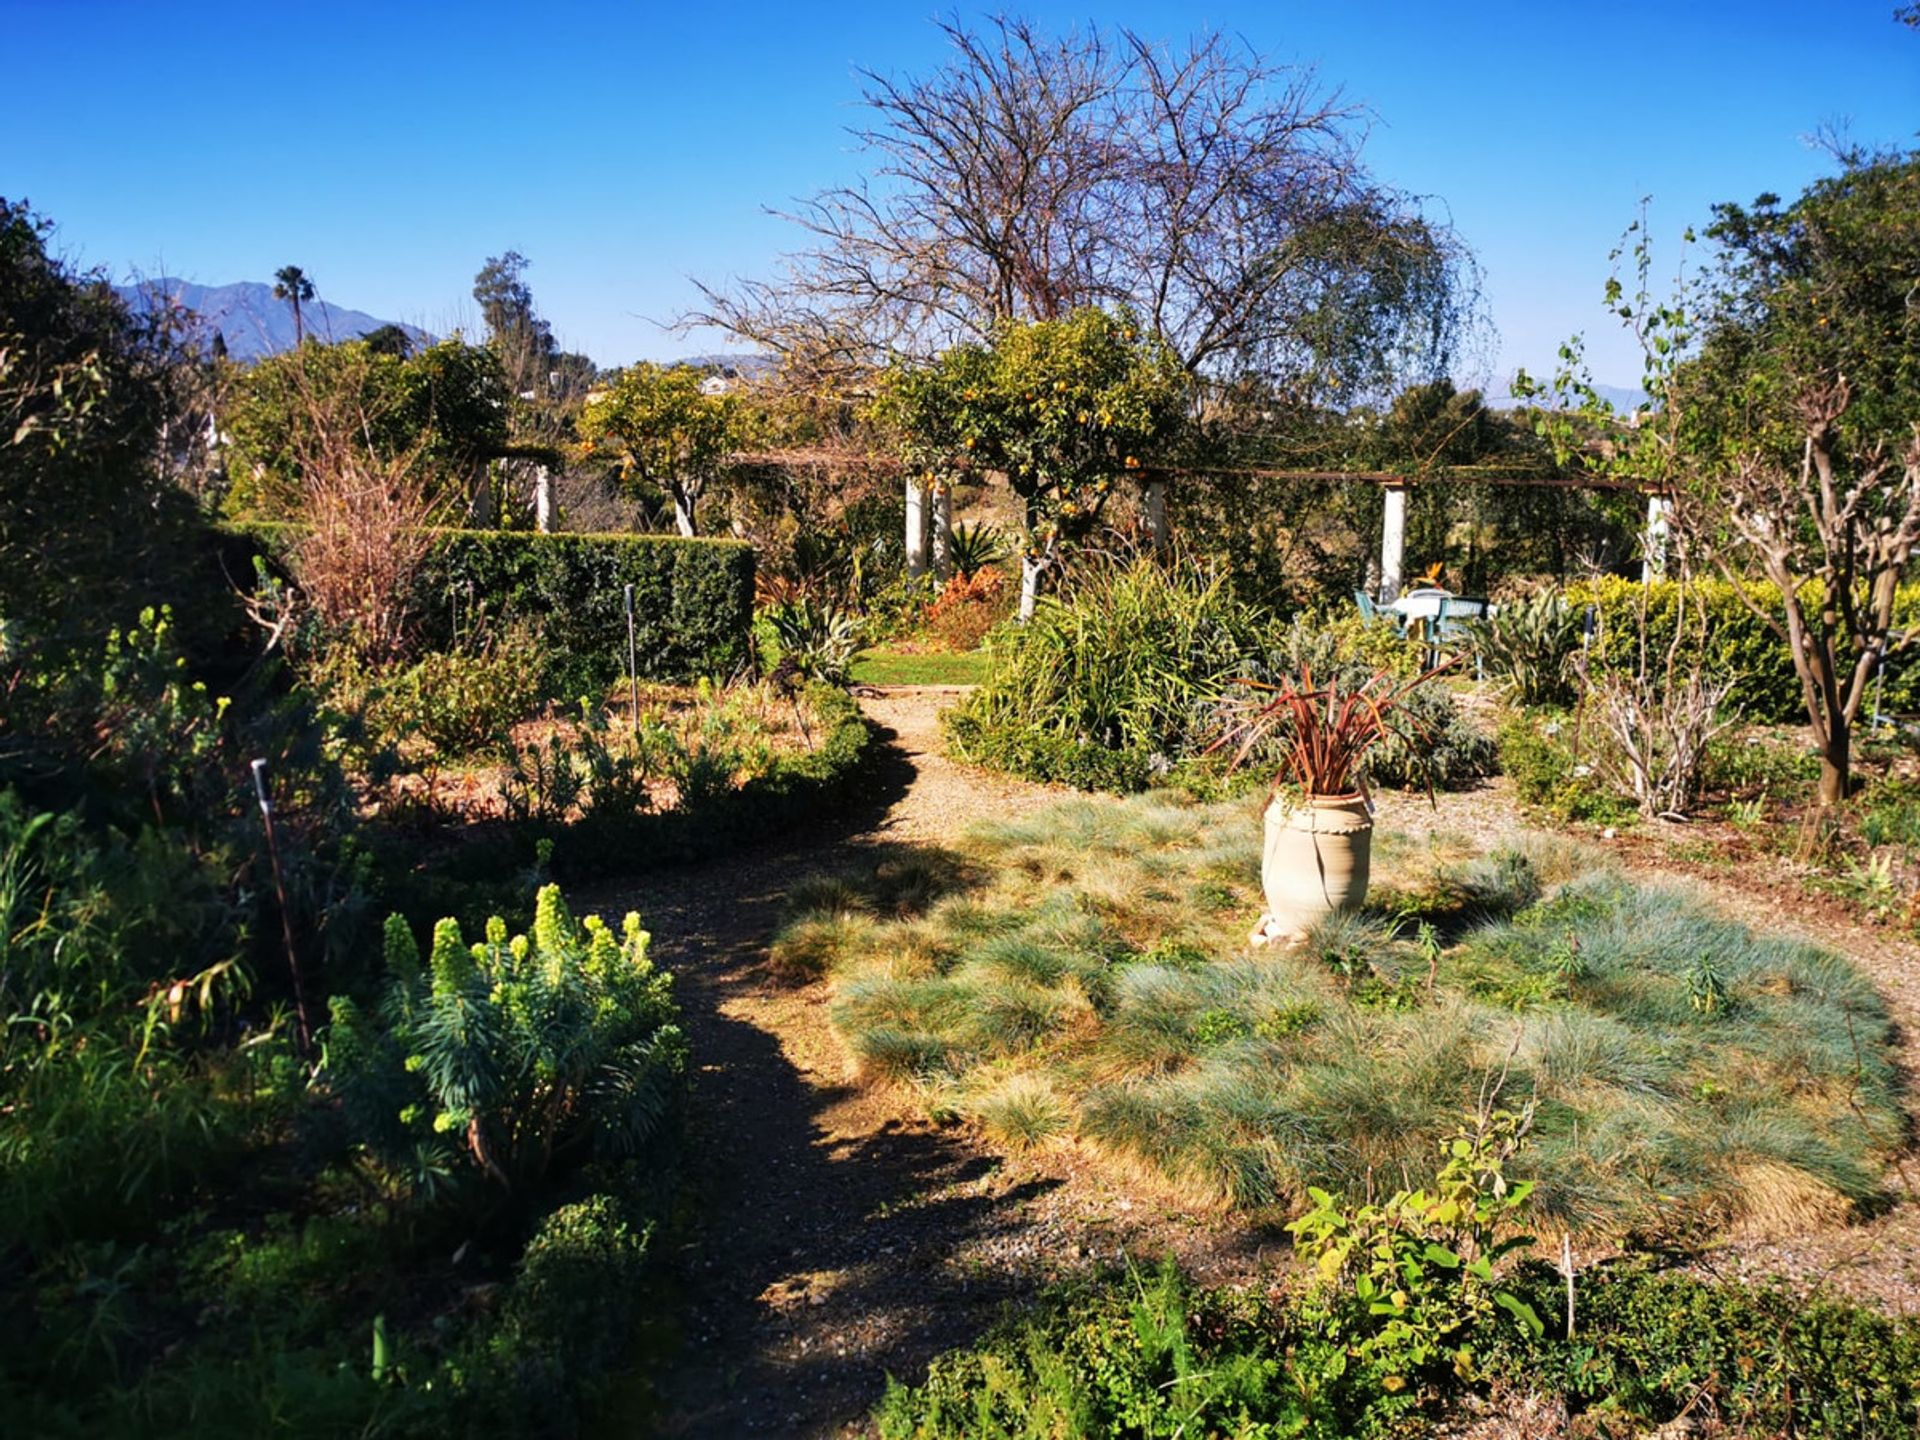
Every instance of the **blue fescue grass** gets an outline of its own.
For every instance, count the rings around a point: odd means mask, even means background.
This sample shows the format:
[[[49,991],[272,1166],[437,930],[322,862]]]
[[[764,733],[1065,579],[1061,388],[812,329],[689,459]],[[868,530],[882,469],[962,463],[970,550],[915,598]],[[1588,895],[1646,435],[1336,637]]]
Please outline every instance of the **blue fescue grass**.
[[[1694,1238],[1731,1229],[1782,1231],[1876,1203],[1884,1165],[1905,1139],[1887,1016],[1869,982],[1842,957],[1733,924],[1685,893],[1630,882],[1594,853],[1545,837],[1484,856],[1381,839],[1374,905],[1327,921],[1289,951],[1249,950],[1246,937],[1259,908],[1257,815],[1243,803],[1208,806],[1151,796],[1121,801],[1075,797],[1042,813],[980,826],[961,847],[970,885],[896,919],[884,879],[808,886],[775,949],[799,970],[825,972],[834,987],[834,1023],[858,1062],[874,1076],[915,1084],[1013,1149],[1071,1136],[1117,1163],[1205,1199],[1249,1207],[1289,1205],[1309,1184],[1361,1194],[1426,1172],[1435,1138],[1489,1094],[1538,1105],[1531,1165],[1546,1223],[1584,1233]]]

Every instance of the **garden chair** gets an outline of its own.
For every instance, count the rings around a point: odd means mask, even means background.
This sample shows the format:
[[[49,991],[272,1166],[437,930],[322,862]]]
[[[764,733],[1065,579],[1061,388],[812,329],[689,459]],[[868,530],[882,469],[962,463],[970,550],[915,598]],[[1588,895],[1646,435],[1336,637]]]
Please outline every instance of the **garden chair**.
[[[1436,615],[1428,624],[1427,635],[1430,668],[1440,663],[1442,647],[1449,643],[1467,640],[1471,634],[1466,627],[1469,621],[1486,618],[1491,608],[1486,597],[1445,596],[1440,599]],[[1474,658],[1476,680],[1483,677],[1483,659],[1476,647]]]

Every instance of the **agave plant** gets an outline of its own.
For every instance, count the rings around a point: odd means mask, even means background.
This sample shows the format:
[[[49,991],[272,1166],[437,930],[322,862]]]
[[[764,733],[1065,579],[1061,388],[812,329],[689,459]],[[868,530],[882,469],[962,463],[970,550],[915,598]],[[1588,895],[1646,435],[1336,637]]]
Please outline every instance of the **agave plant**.
[[[1523,706],[1564,705],[1574,700],[1571,662],[1580,640],[1581,621],[1579,613],[1556,594],[1546,593],[1506,604],[1494,615],[1465,623],[1470,646],[1480,655],[1486,672],[1505,684],[1514,699]]]
[[[778,652],[777,661],[805,677],[843,686],[862,639],[860,620],[842,609],[806,598],[768,606],[760,615],[771,631]]]
[[[1009,551],[1005,538],[997,528],[988,523],[963,523],[953,526],[949,542],[948,554],[955,571],[964,578],[971,579],[974,574],[1004,558]]]

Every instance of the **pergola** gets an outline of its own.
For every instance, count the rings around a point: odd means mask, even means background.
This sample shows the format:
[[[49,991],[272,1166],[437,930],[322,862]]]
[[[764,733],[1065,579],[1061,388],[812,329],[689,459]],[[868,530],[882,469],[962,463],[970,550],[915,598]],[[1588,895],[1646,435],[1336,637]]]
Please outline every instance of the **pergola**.
[[[1632,479],[1503,470],[1459,465],[1416,474],[1384,471],[1301,470],[1255,467],[1210,466],[1185,468],[1153,467],[1136,472],[1143,482],[1143,505],[1149,534],[1165,539],[1165,489],[1169,482],[1200,477],[1303,483],[1365,484],[1381,487],[1385,497],[1379,568],[1381,601],[1388,604],[1398,596],[1403,582],[1407,495],[1414,486],[1441,483],[1506,487],[1638,493],[1645,496],[1648,543],[1642,571],[1643,581],[1661,574],[1668,505],[1667,492],[1649,483]],[[949,498],[944,489],[930,489],[895,456],[820,448],[741,453],[731,458],[740,467],[808,467],[850,469],[905,476],[905,552],[908,575],[916,578],[931,568],[943,572],[951,529]]]

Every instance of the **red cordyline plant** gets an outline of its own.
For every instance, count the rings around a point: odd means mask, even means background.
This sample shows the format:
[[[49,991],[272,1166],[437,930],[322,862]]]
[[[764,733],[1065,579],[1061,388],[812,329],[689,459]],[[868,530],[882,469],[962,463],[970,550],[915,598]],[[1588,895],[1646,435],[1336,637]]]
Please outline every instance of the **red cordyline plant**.
[[[1380,669],[1355,688],[1333,681],[1316,689],[1310,666],[1274,685],[1243,678],[1237,682],[1254,693],[1227,705],[1228,727],[1207,753],[1235,746],[1228,770],[1237,770],[1260,744],[1277,737],[1282,741],[1281,765],[1273,786],[1276,792],[1289,778],[1301,786],[1305,799],[1346,797],[1367,793],[1361,767],[1371,747],[1392,734],[1408,734],[1417,741],[1429,738],[1425,728],[1406,713],[1401,703],[1410,692],[1456,662],[1453,658],[1395,687],[1390,672]]]

